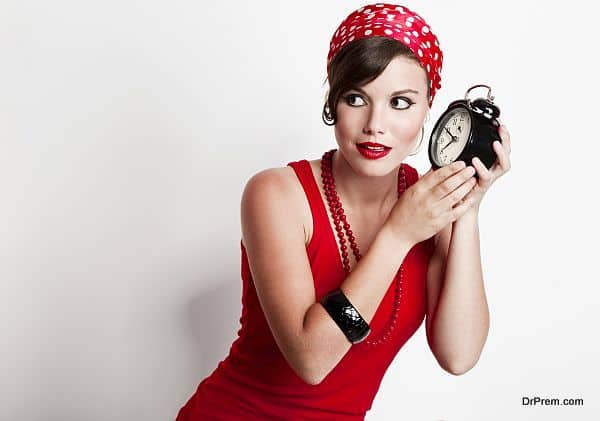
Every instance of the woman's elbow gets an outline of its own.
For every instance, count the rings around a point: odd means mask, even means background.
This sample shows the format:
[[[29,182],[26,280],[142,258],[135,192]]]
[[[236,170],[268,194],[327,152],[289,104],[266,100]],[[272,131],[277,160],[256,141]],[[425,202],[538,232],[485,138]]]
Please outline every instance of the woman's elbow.
[[[449,373],[456,376],[462,375],[466,373],[472,369],[476,364],[478,360],[473,361],[457,362],[444,365],[442,368]]]
[[[464,374],[469,371],[472,367],[454,367],[450,368],[445,368],[445,371],[455,376],[459,376]]]
[[[327,376],[331,370],[326,368],[321,364],[315,363],[316,359],[311,359],[311,362],[304,365],[300,375],[301,379],[307,384],[315,386],[320,384]]]
[[[305,382],[306,383],[313,386],[317,386],[318,385],[323,381],[324,377],[325,376],[321,376],[318,375],[314,376],[304,376],[303,379]]]
[[[321,383],[326,376],[321,373],[309,368],[304,367],[302,368],[296,368],[292,367],[294,371],[301,380],[307,384],[315,386]]]
[[[300,379],[307,384],[312,385],[318,385],[326,377],[327,373],[322,369],[321,365],[316,363],[317,359],[309,356],[309,354],[305,352],[289,352],[283,354],[289,366]]]

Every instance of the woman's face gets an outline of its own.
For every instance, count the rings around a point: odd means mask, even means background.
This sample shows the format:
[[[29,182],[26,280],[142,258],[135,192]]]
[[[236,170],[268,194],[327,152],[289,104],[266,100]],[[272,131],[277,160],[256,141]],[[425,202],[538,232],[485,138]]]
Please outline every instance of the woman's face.
[[[427,94],[427,77],[425,71],[413,60],[401,56],[393,59],[385,69],[376,79],[365,85],[349,90],[342,94],[337,105],[337,122],[335,126],[335,134],[340,153],[357,173],[369,176],[381,176],[387,174],[399,166],[408,154],[412,152],[420,140],[423,123],[429,109]],[[368,159],[361,154],[357,145],[363,142],[370,142],[382,144],[392,149],[385,157],[373,160]]]

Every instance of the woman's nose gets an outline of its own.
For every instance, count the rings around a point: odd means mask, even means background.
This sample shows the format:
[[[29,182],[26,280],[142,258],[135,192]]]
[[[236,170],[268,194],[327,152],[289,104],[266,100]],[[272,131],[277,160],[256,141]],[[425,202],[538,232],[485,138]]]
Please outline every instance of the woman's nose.
[[[383,118],[382,119],[381,113],[373,109],[370,114],[366,124],[363,129],[363,133],[371,135],[374,134],[384,134],[385,132],[382,122]]]
[[[382,129],[378,129],[380,128],[374,129],[368,128],[364,128],[363,131],[364,134],[372,134],[376,133],[379,134],[383,134],[386,132]]]

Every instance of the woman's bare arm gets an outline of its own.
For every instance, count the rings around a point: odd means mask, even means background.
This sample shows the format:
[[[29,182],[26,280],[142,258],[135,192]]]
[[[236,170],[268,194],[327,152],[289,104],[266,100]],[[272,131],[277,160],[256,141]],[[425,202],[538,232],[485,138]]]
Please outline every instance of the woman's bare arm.
[[[458,220],[444,229],[441,233],[434,253],[430,261],[428,272],[428,305],[426,329],[429,346],[441,367],[450,373],[457,375],[464,374],[476,364],[482,352],[489,330],[489,311],[485,291],[481,265],[479,231],[477,209],[466,213]]]
[[[267,321],[277,343],[285,358],[297,374],[306,382],[314,385],[320,383],[340,361],[352,345],[320,303],[316,302],[314,283],[306,250],[303,226],[300,212],[292,207],[293,187],[281,169],[269,169],[256,174],[246,183],[241,202],[241,221],[243,240],[258,297]],[[406,255],[413,245],[394,234],[384,225],[375,238],[370,247],[340,287],[366,321],[371,321],[383,297]]]

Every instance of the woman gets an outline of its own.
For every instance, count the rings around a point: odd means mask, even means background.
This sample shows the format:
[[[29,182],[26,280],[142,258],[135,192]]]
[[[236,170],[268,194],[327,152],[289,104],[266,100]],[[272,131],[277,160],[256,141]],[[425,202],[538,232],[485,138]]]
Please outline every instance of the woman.
[[[488,333],[489,320],[479,253],[478,208],[488,187],[509,169],[510,142],[505,126],[500,126],[501,141],[493,145],[499,159],[489,171],[477,158],[471,163],[458,162],[420,175],[402,160],[423,140],[423,125],[440,82],[442,56],[437,39],[423,19],[405,7],[381,3],[360,7],[343,21],[331,40],[327,69],[330,87],[323,111],[324,122],[335,126],[337,149],[326,152],[320,160],[290,162],[287,166],[258,172],[247,183],[241,200],[243,285],[241,327],[229,353],[209,377],[205,378],[177,416],[177,421],[242,419],[331,420],[364,420],[390,362],[425,319],[429,346],[442,368],[456,375],[466,372],[477,362]]]

